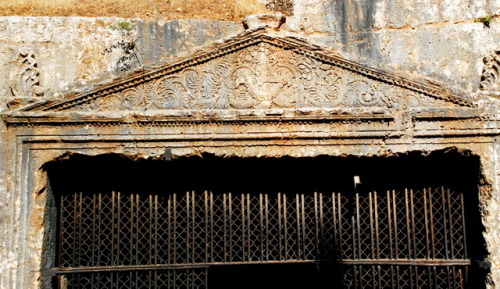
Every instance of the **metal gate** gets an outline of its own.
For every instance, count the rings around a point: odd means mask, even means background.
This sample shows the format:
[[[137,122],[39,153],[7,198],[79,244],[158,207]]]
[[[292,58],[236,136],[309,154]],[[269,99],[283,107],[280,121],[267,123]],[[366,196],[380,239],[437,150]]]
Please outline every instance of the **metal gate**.
[[[57,281],[59,288],[212,288],[208,282],[210,271],[214,266],[227,265],[310,263],[317,264],[320,288],[466,288],[469,260],[466,252],[464,198],[462,193],[440,187],[433,188],[394,190],[380,192],[291,194],[283,193],[241,194],[210,192],[195,192],[162,194],[78,193],[62,195],[59,203],[60,225],[59,231]]]

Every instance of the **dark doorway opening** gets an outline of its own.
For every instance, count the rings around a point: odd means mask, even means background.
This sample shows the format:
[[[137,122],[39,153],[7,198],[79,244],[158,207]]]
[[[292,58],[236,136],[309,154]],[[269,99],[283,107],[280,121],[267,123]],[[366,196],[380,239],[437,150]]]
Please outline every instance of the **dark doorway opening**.
[[[372,288],[483,288],[485,270],[469,264],[473,260],[482,260],[486,254],[482,233],[478,204],[479,158],[454,152],[435,152],[425,157],[418,152],[390,157],[335,157],[323,156],[312,158],[223,158],[212,156],[178,158],[171,161],[153,160],[132,160],[119,155],[104,155],[92,157],[77,155],[45,165],[58,208],[59,239],[57,243],[58,275],[54,283],[67,288],[94,288],[92,284],[101,284],[96,288],[172,288],[288,288],[332,288]],[[436,210],[441,227],[436,230],[443,249],[430,257],[419,267],[406,262],[387,262],[380,259],[410,259],[425,253],[417,252],[419,247],[431,246],[431,240],[424,245],[411,241],[417,237],[423,240],[433,232],[424,219],[432,215],[425,210]],[[461,214],[461,201],[465,213],[464,224],[467,242],[466,253],[456,260],[448,256],[454,253],[445,248],[455,242],[452,214]],[[377,224],[388,223],[384,229],[387,241],[371,242],[377,236]],[[460,265],[439,266],[433,270],[433,262],[448,259]],[[402,284],[395,272],[400,272],[413,281]],[[393,242],[395,246],[377,249],[388,242]],[[443,206],[433,207],[435,202],[442,202]],[[354,186],[355,177],[359,178],[360,184]],[[297,260],[308,261],[302,264],[294,264]],[[402,234],[399,239],[390,234]],[[269,260],[281,264],[268,264]],[[327,264],[318,267],[317,262]]]
[[[281,264],[277,265],[269,264],[263,265],[244,265],[222,266],[214,266],[209,269],[208,274],[208,284],[209,288],[226,289],[232,289],[236,288],[243,289],[292,289],[315,288],[319,288],[319,275],[318,268],[313,264]]]

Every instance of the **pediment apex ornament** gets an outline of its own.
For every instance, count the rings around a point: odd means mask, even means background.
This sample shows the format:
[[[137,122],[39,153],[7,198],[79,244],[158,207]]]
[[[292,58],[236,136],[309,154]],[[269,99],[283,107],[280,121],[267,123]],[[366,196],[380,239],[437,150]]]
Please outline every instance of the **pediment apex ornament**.
[[[260,28],[270,28],[275,30],[279,30],[286,21],[286,16],[280,13],[275,14],[257,14],[248,16],[242,20],[243,25],[245,29],[250,30],[254,30]]]
[[[62,98],[30,105],[20,109],[19,112],[71,112],[90,111],[95,112],[156,111],[229,110],[268,110],[277,109],[298,110],[309,109],[366,108],[395,110],[413,107],[470,107],[475,106],[463,97],[453,94],[445,87],[429,82],[421,83],[343,58],[329,49],[320,47],[295,37],[283,36],[279,33],[269,33],[268,28],[259,26],[253,30],[248,30],[236,36],[214,44],[189,56],[148,71],[141,71],[79,93],[68,94]],[[281,20],[276,16],[273,21],[276,29]]]

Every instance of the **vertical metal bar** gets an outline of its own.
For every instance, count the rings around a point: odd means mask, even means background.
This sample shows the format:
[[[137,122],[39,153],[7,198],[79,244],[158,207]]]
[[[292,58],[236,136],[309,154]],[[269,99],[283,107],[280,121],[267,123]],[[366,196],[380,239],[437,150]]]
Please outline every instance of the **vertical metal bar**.
[[[411,224],[410,211],[410,206],[409,193],[407,188],[405,188],[405,203],[406,223],[407,247],[408,260],[412,258],[412,247],[411,243],[412,241],[411,230],[412,222]],[[409,270],[409,274],[410,288],[413,288],[413,271],[411,266],[407,269]]]
[[[259,261],[263,261],[265,260],[264,255],[265,257],[264,242],[264,236],[265,230],[264,232],[263,215],[263,205],[264,207],[263,201],[263,197],[261,192],[259,195],[259,217],[260,221],[259,225],[260,231],[260,254]]]
[[[228,216],[229,222],[228,226],[229,236],[229,248],[228,246],[229,252],[229,261],[232,262],[233,260],[232,247],[233,249],[232,238],[233,240],[232,227],[232,218],[233,214],[232,211],[232,194],[230,193],[229,192],[228,199],[229,212]]]
[[[445,269],[446,267],[446,271],[447,279],[446,277],[447,283],[447,288],[454,288],[451,285],[452,279],[451,281],[450,270],[451,272],[450,268],[451,270],[450,266],[446,266]],[[445,219],[445,216],[444,217]]]
[[[413,258],[418,258],[417,254],[417,250],[416,245],[417,247],[417,242],[415,230],[415,217],[414,206],[415,208],[414,201],[414,193],[413,189],[410,189],[410,205],[411,211],[410,209],[412,223],[411,224],[411,228],[413,248]]]
[[[134,214],[134,206],[135,208],[134,201],[134,196],[132,193],[130,196],[130,264],[134,264],[134,253],[133,255],[134,247],[135,225]]]
[[[139,195],[135,193],[135,203],[136,207],[135,212],[135,218],[136,238],[135,253],[136,251],[135,258],[135,264],[140,264],[140,244],[139,231],[141,227],[139,222],[140,218],[140,202]],[[136,278],[138,278],[137,276],[136,274]]]
[[[227,227],[228,220],[227,219],[227,209],[228,211],[227,204],[227,196],[224,192],[223,197],[223,223],[224,221],[223,228],[224,233],[223,236],[224,241],[223,244],[223,252],[224,260],[225,262],[229,261],[228,259],[229,255],[228,248],[228,242],[227,238],[228,232],[229,231]]]
[[[375,243],[376,249],[376,253],[375,258],[379,259],[381,258],[380,253],[380,244],[379,223],[378,204],[378,195],[376,191],[373,192],[374,196],[374,209],[375,229],[375,239],[374,237],[376,244]],[[380,274],[380,265],[378,268],[379,276]]]
[[[394,248],[393,246],[394,252],[394,257],[395,259],[399,258],[398,241],[398,236],[397,221],[397,217],[396,204],[397,200],[396,199],[396,194],[395,190],[392,190],[392,207],[393,219],[394,239]],[[398,268],[398,275],[399,273],[399,266]]]
[[[111,246],[111,254],[110,265],[116,265],[112,262],[114,262],[114,258],[115,242],[114,232],[115,230],[115,193],[113,190],[112,195],[112,200],[111,219],[111,234],[110,238]]]
[[[324,222],[323,218],[324,218],[323,197],[323,193],[319,193],[319,236],[320,234],[319,241],[319,251],[316,256],[316,258],[319,258],[324,259],[325,257],[323,253],[324,251],[325,253],[325,245],[326,247],[324,236]],[[333,223],[333,228],[329,228],[334,231],[334,235],[335,233],[335,223]]]
[[[158,222],[158,195],[155,195],[154,202],[154,207],[155,207],[154,211],[155,233],[155,244],[154,255],[155,260],[154,264],[158,264],[159,255],[158,252],[158,246],[159,240],[158,242],[159,237]],[[155,283],[155,288],[156,286],[156,281]],[[156,277],[156,273],[155,271],[155,275]]]
[[[137,214],[136,209],[136,198],[135,200],[134,194],[130,194],[130,215],[131,213],[130,222],[130,228],[131,226],[130,232],[131,236],[130,237],[130,261],[131,265],[136,263],[135,257],[134,250],[136,250],[135,242],[137,234],[136,215]]]
[[[462,236],[464,248],[463,249],[463,258],[465,259],[468,257],[467,252],[466,231],[465,212],[464,196],[463,193],[459,192],[460,198],[461,211],[462,225]],[[468,275],[466,271],[465,273],[466,279]]]
[[[195,193],[193,190],[190,195],[191,205],[191,215],[190,222],[191,228],[190,232],[191,232],[190,236],[191,242],[189,246],[191,251],[191,262],[194,263],[196,259],[195,258],[195,248],[196,248],[195,244],[196,240],[195,235],[196,235],[195,228],[196,212],[195,197]]]
[[[431,188],[429,188],[429,193],[430,193],[429,197],[430,205],[429,203],[430,217],[431,238],[432,250],[432,258],[436,258],[435,240],[434,223],[434,215],[433,198],[433,194],[435,194],[435,191]],[[438,283],[437,278],[437,270],[436,265],[432,267],[435,287]]]
[[[213,262],[214,262],[214,230],[213,231],[214,225],[214,219],[213,221],[214,215],[214,203],[213,192],[210,192],[210,233],[211,231],[210,238],[210,261]],[[222,229],[224,232],[224,228],[222,225]]]
[[[355,265],[353,266],[354,270],[353,274],[354,280],[354,288],[365,289],[363,288],[362,287],[361,280],[360,275],[361,277],[361,266]],[[359,277],[359,281],[358,279]],[[354,216],[353,217],[354,219]]]
[[[436,258],[435,245],[435,240],[434,223],[433,196],[434,192],[432,188],[429,188],[429,208],[430,232],[431,254],[431,258],[434,259]],[[435,272],[435,268],[434,266],[434,270]]]
[[[60,201],[59,228],[59,235],[60,245],[58,249],[59,255],[59,259],[58,266],[62,267],[65,264],[63,256],[63,248],[68,244],[65,244],[64,235],[64,216],[66,209],[64,205],[65,203],[65,196],[62,194],[60,197]],[[57,279],[60,280],[60,279],[61,278]]]
[[[386,192],[386,199],[387,221],[387,225],[389,237],[388,243],[389,241],[389,259],[394,259],[393,244],[394,240],[393,237],[392,224],[391,201],[390,192],[388,189]],[[390,267],[389,265],[391,280],[391,286],[392,288],[396,288],[395,280],[394,267],[392,264]]]
[[[77,197],[78,201],[78,206],[77,211],[79,212],[78,215],[78,226],[74,229],[79,231],[78,232],[78,247],[77,245],[78,253],[77,252],[78,259],[78,264],[75,266],[81,266],[82,264],[81,259],[82,251],[81,253],[82,237],[82,209],[83,211],[82,204],[82,192],[80,192]],[[80,282],[78,282],[78,288],[82,287]]]
[[[449,253],[449,246],[448,248],[449,242],[448,237],[449,229],[447,225],[446,216],[446,206],[445,195],[445,191],[444,187],[441,187],[442,210],[443,220],[443,224],[444,230],[443,234],[445,238],[445,255],[446,259],[449,259],[450,258]]]
[[[332,212],[333,220],[335,245],[336,253],[333,257],[335,258],[333,259],[343,259],[344,254],[343,253],[342,244],[341,246],[342,230],[342,222],[341,213],[342,215],[341,208],[340,195],[335,193],[336,192],[332,192]],[[338,251],[338,256],[336,255],[337,253]]]
[[[304,198],[304,194],[296,194],[296,216],[297,222],[296,220],[297,230],[297,258],[300,259],[302,254],[302,256],[305,259],[306,246],[305,241],[305,214],[304,203],[305,205]],[[302,218],[300,218],[300,215],[302,215]]]
[[[82,232],[82,194],[81,192],[77,194],[76,200],[75,200],[78,205],[76,211],[78,212],[77,214],[76,223],[77,221],[77,226],[75,227],[75,231],[78,231],[78,244],[75,249],[76,249],[77,253],[77,259],[74,259],[74,261],[78,260],[78,262],[75,266],[81,266],[81,256]]]
[[[201,228],[203,229],[201,230],[205,230],[204,235],[205,239],[204,242],[204,262],[206,263],[210,262],[210,258],[209,256],[211,255],[207,247],[210,243],[209,236],[213,230],[212,222],[211,221],[211,217],[212,213],[209,210],[209,200],[208,191],[204,190],[204,206],[205,226]]]
[[[148,288],[153,288],[152,283],[153,279],[152,275],[152,271],[149,271],[148,274],[148,284],[149,282],[148,286],[149,284]],[[150,253],[151,255],[151,250]]]
[[[246,252],[246,232],[247,234],[246,225],[245,204],[246,200],[245,195],[244,193],[240,194],[240,205],[241,229],[241,260],[245,262]]]
[[[454,244],[454,240],[453,235],[454,237],[453,224],[452,226],[453,222],[451,211],[452,210],[450,197],[451,193],[450,192],[450,188],[446,189],[448,212],[449,224],[450,244],[450,257],[451,259],[455,259]]]
[[[251,261],[251,251],[250,253],[251,247],[251,233],[250,226],[251,220],[250,215],[251,217],[250,210],[250,196],[247,192],[246,197],[246,202],[247,216],[246,220],[247,222],[246,226],[247,230],[247,247],[246,251],[247,255],[247,260],[250,261]]]
[[[359,248],[358,247],[356,244],[356,236],[357,238],[356,231],[356,225],[355,218],[354,214],[355,215],[354,211],[357,211],[357,206],[355,206],[355,210],[354,208],[353,211],[351,218],[352,237],[352,249],[353,259],[355,259],[359,258],[357,253],[358,253]],[[357,199],[357,192],[355,195],[355,199]],[[357,205],[355,200],[355,204],[354,205]],[[357,272],[356,269],[355,272]]]
[[[361,259],[361,237],[360,228],[361,226],[360,221],[359,202],[359,193],[356,192],[355,197],[356,195],[356,201],[355,199],[356,205],[356,221],[357,227],[356,225],[357,243],[357,249],[358,253],[357,258],[360,259]],[[354,227],[354,220],[353,222],[353,229]]]
[[[451,225],[447,220],[447,216],[446,211],[448,210],[449,213],[450,208],[446,206],[448,205],[446,194],[446,190],[442,185],[441,190],[442,201],[443,215],[443,221],[445,241],[445,245],[446,259],[450,259],[451,258],[450,254],[451,246],[449,246],[452,238],[452,235],[450,234],[451,230]],[[447,288],[452,288],[451,285],[452,279],[450,275],[450,266],[446,266],[447,284]]]
[[[359,206],[359,193],[357,192],[355,193],[356,199],[355,201],[356,205],[356,224],[357,246],[358,256],[357,254],[357,259],[361,259],[361,235],[360,230],[361,228]],[[362,274],[363,266],[357,266],[358,270],[357,271],[359,275],[358,277],[359,279],[359,288],[363,288],[362,281],[363,281]],[[354,224],[354,217],[353,219],[353,231],[355,227]]]
[[[427,284],[429,288],[432,288],[432,283],[433,285],[432,279],[433,275],[432,274],[432,269],[429,265],[429,267],[427,267],[428,277],[428,284]]]
[[[405,206],[406,220],[406,224],[407,244],[408,248],[407,250],[408,258],[411,258],[411,228],[409,212],[409,205],[408,190],[409,189],[405,188]]]
[[[96,208],[97,204],[96,199],[96,194],[92,194],[92,231],[93,237],[91,241],[92,243],[91,249],[92,253],[90,265],[94,267],[95,265],[96,267],[95,260],[95,256],[97,247],[95,235],[97,231],[96,220],[97,216],[97,212]]]
[[[154,283],[155,284],[154,289],[158,289],[158,284],[157,280],[159,280],[158,275],[158,271],[154,271],[153,277]]]
[[[391,199],[390,192],[389,189],[386,193],[387,202],[387,213],[388,219],[387,217],[389,236],[389,257],[390,259],[394,259],[394,252],[393,243],[394,243],[392,223],[392,216],[391,203],[392,205]],[[393,267],[391,265],[391,271]]]
[[[315,219],[314,223],[315,233],[315,258],[318,258],[319,254],[320,245],[318,244],[320,243],[319,230],[318,226],[320,222],[319,219],[319,212],[322,210],[319,208],[318,201],[318,194],[316,191],[314,194],[314,209]]]
[[[242,193],[241,195],[240,193],[240,202],[241,222],[241,260],[244,261],[246,260],[247,250],[246,246],[247,242],[247,230],[246,223],[247,225],[246,215],[246,211],[245,207],[246,201],[246,195]]]
[[[265,202],[264,206],[264,210],[265,234],[265,254],[266,261],[270,261],[269,252],[270,251],[269,246],[269,235],[270,237],[269,228],[269,209],[268,194],[265,194],[264,197],[264,202]]]
[[[153,197],[150,193],[149,198],[149,228],[148,255],[148,264],[153,264],[153,260],[152,262],[154,251],[153,253],[154,238],[155,231],[153,229],[153,222],[152,218],[153,214]]]
[[[374,215],[373,202],[373,197],[372,192],[369,192],[368,199],[369,197],[369,210],[370,228],[371,256],[372,260],[376,258],[375,247],[375,238],[379,238],[376,236],[374,234],[375,229],[374,226],[375,219]],[[372,269],[372,273],[374,273],[373,271]],[[375,276],[372,277],[375,278]]]
[[[451,266],[452,274],[452,278],[453,286],[452,288],[456,289],[460,289],[462,288],[456,286],[457,283],[460,283],[460,278],[457,278],[456,269],[456,267],[455,266]]]
[[[192,245],[191,243],[194,238],[193,237],[193,233],[191,229],[191,224],[193,220],[192,213],[194,209],[191,205],[192,200],[191,195],[191,194],[188,190],[185,195],[186,201],[186,262],[189,263],[195,262],[194,261],[192,257]]]
[[[389,203],[388,201],[388,206],[391,207],[392,205],[392,217],[393,241],[394,241],[391,252],[393,255],[393,259],[399,259],[398,240],[397,219],[396,202],[397,202],[396,198],[396,194],[395,190],[392,190],[392,194],[390,194],[391,198],[391,202]],[[399,265],[396,265],[395,271],[393,266],[392,268],[391,266],[391,273],[393,277],[394,275],[394,270],[396,274],[396,288],[400,288],[399,284],[400,284],[400,269]]]
[[[282,237],[283,224],[282,215],[282,210],[281,197],[281,193],[278,193],[278,199],[277,203],[278,207],[278,237],[279,247],[278,245],[279,251],[279,260],[283,260],[283,251],[282,246],[283,248]]]
[[[167,288],[174,288],[172,282],[172,271],[175,271],[173,270],[167,270],[165,273],[166,278]],[[161,286],[160,287],[161,289]]]
[[[425,239],[426,253],[426,258],[429,259],[430,259],[430,250],[429,245],[430,247],[429,240],[429,228],[428,205],[428,201],[427,197],[428,191],[426,188],[423,188],[423,199],[424,213],[425,231],[425,235],[426,241]]]
[[[117,229],[116,234],[113,235],[116,237],[116,254],[115,258],[117,259],[113,261],[114,266],[115,265],[122,265],[119,263],[120,259],[120,239],[121,232],[120,228],[121,220],[121,192],[117,192],[117,201],[116,223],[116,227]]]
[[[376,274],[377,278],[376,280],[378,284],[378,288],[380,289],[384,288],[383,287],[381,283],[382,279],[381,278],[381,266],[379,265],[376,266],[377,273]],[[392,275],[391,278],[392,280]]]
[[[174,263],[175,257],[173,260],[173,254],[172,250],[174,245],[173,244],[172,240],[174,233],[173,228],[172,215],[173,213],[171,208],[172,200],[174,194],[172,193],[168,196],[167,201],[167,237],[166,235],[167,240],[166,249],[167,253],[166,260],[167,264],[171,264]]]
[[[403,286],[400,286],[400,280],[401,282],[400,275],[400,266],[398,265],[394,266],[396,267],[396,286],[397,284],[396,288],[403,288]]]
[[[99,209],[97,213],[99,226],[97,239],[98,243],[97,245],[98,249],[97,260],[97,266],[102,266],[100,258],[102,253],[101,250],[101,246],[102,242],[101,238],[102,234],[102,217],[101,219],[102,213],[102,196],[100,192],[98,195],[98,207]]]
[[[172,236],[173,236],[172,241],[172,254],[173,258],[172,261],[174,264],[177,263],[177,253],[178,245],[179,245],[177,241],[178,237],[177,226],[177,208],[178,210],[177,201],[177,193],[173,193],[173,201],[171,204],[171,209],[173,214],[172,219],[173,223]]]
[[[283,194],[283,212],[284,232],[284,247],[285,253],[284,251],[285,260],[289,260],[288,251],[288,229],[287,210],[287,195],[285,194]]]
[[[376,237],[378,240],[378,235],[374,235],[375,231],[374,225],[376,217],[374,214],[374,207],[373,209],[374,200],[372,192],[369,192],[368,199],[369,197],[369,215],[370,223],[371,253],[371,257],[372,259],[376,259],[375,245],[375,241]],[[376,286],[376,280],[375,280],[377,276],[375,270],[375,266],[373,265],[371,266],[372,280],[372,287],[375,288]]]

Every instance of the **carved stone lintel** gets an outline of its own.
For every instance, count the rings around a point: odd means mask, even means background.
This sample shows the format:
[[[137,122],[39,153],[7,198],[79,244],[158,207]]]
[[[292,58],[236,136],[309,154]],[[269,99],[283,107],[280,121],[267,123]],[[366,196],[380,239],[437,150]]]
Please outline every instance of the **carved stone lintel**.
[[[23,52],[21,51],[19,54],[18,59],[15,66],[12,70],[10,79],[11,83],[10,89],[13,96],[18,97],[39,97],[44,95],[44,91],[40,85],[38,65],[33,52],[29,51]]]

